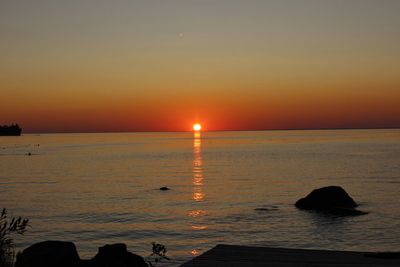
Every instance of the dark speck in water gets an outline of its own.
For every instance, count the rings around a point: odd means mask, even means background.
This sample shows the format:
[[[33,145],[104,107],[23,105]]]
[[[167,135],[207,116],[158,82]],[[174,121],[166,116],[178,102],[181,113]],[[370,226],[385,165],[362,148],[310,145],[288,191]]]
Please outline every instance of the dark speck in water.
[[[263,207],[255,208],[254,210],[258,212],[263,212],[274,211],[278,210],[278,207],[276,206],[271,206],[267,207]]]
[[[170,188],[166,187],[162,187],[158,190],[165,191],[170,190]]]

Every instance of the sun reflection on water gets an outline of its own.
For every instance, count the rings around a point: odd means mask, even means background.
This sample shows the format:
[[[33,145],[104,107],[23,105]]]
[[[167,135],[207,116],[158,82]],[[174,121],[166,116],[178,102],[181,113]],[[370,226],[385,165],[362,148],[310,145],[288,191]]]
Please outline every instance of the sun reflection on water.
[[[198,130],[194,132],[193,147],[193,166],[192,170],[193,176],[192,181],[193,187],[193,191],[192,200],[194,200],[195,209],[188,212],[188,216],[192,218],[190,228],[195,231],[199,231],[208,229],[208,226],[206,226],[201,218],[206,215],[207,212],[203,209],[203,205],[201,204],[205,199],[205,194],[203,191],[204,182],[203,167],[203,160],[201,150],[201,134]],[[199,252],[194,248],[191,253],[193,255],[193,251]]]
[[[193,225],[190,227],[194,230],[206,230],[208,227],[207,226],[199,225]]]
[[[205,195],[202,191],[203,181],[204,177],[203,176],[203,171],[202,167],[203,163],[201,152],[201,136],[200,132],[196,131],[195,133],[194,131],[193,148],[193,153],[194,157],[193,164],[193,183],[194,187],[193,194],[193,200],[199,202],[204,200]]]
[[[189,212],[188,215],[188,216],[193,217],[193,218],[202,216],[206,214],[206,211],[202,210],[193,210]]]
[[[195,249],[191,250],[190,254],[193,256],[197,256],[199,253],[199,251]]]

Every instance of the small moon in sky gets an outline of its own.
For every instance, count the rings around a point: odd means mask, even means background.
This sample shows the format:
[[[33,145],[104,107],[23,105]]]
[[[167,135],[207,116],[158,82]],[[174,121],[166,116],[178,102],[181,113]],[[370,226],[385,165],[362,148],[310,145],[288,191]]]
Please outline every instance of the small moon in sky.
[[[183,37],[185,35],[183,33],[179,33],[179,37]]]

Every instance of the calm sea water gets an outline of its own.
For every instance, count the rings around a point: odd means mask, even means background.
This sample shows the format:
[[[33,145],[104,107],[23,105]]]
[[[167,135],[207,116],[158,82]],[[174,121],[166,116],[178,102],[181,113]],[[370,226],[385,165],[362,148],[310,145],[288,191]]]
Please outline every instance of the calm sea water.
[[[328,131],[206,132],[200,136],[188,133],[44,134],[40,135],[28,134],[18,137],[0,137],[0,203],[14,214],[30,218],[32,227],[25,236],[15,236],[18,249],[43,240],[67,240],[75,242],[82,257],[90,258],[97,252],[97,248],[107,243],[124,242],[131,251],[147,256],[151,250],[151,242],[158,242],[166,245],[173,264],[178,264],[220,243],[299,248],[312,248],[373,251],[400,251],[400,130],[340,130]],[[342,185],[360,205],[359,210],[369,211],[368,215],[356,217],[329,217],[296,209],[292,204],[315,188],[329,185]],[[169,186],[171,191],[159,191],[160,186]]]

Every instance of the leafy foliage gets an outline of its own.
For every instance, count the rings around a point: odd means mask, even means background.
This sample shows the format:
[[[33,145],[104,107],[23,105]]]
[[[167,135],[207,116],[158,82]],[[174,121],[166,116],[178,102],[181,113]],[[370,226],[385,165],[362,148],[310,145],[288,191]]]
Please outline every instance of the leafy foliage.
[[[167,251],[166,247],[164,245],[153,242],[152,245],[152,252],[150,256],[148,257],[152,260],[147,261],[148,265],[151,267],[155,266],[158,263],[162,261],[160,260],[166,259],[164,260],[169,260],[171,259],[166,256]],[[154,261],[154,266],[153,264]]]
[[[21,235],[25,233],[29,224],[29,219],[24,219],[20,217],[16,218],[14,217],[10,220],[8,219],[7,210],[3,207],[0,217],[0,267],[7,266],[11,266],[14,258],[14,251],[13,234],[21,234]]]

